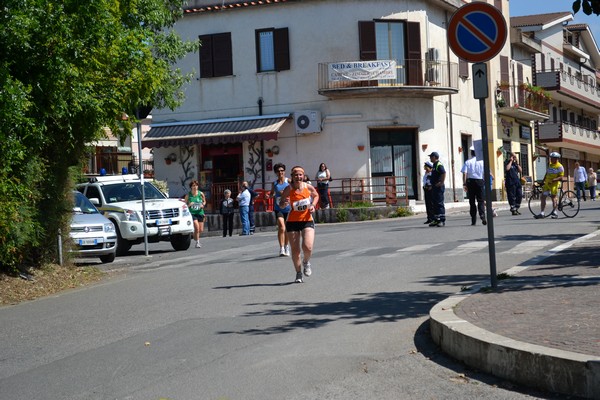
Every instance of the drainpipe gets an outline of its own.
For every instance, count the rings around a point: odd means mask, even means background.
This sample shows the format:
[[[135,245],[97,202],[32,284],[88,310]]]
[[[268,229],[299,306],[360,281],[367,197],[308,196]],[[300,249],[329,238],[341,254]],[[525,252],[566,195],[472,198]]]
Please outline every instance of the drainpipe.
[[[451,168],[451,176],[453,191],[453,201],[458,203],[456,184],[455,166],[454,145],[453,120],[453,116],[452,95],[448,95],[448,100],[446,103],[447,120],[447,124],[450,136],[450,146]],[[449,85],[452,78],[451,74],[450,57],[450,49],[448,44],[446,44],[447,58],[447,70],[449,82]],[[449,20],[448,17],[448,12],[445,10],[446,28],[448,25]]]

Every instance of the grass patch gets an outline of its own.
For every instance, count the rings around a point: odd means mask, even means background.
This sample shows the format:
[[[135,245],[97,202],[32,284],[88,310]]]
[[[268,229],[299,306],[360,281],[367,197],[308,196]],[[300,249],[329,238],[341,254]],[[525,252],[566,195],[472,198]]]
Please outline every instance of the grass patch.
[[[394,211],[389,214],[390,219],[391,218],[396,218],[410,216],[414,215],[413,211],[408,207],[404,207],[400,206]]]
[[[342,203],[338,205],[336,205],[336,208],[340,209],[357,208],[367,208],[374,207],[373,203],[369,201],[356,201],[354,202],[349,203],[351,202]]]
[[[62,266],[51,264],[39,269],[31,270],[29,276],[31,280],[24,279],[18,275],[8,275],[0,274],[0,305],[9,305],[31,300],[50,295],[69,289],[86,286],[91,283],[99,281],[105,277],[106,273],[94,267]]]

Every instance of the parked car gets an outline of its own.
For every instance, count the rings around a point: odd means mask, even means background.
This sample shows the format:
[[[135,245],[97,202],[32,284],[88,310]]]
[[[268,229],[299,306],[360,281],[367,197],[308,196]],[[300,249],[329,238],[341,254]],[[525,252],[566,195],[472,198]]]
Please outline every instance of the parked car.
[[[77,191],[73,191],[74,198],[73,213],[70,229],[70,236],[75,246],[72,250],[80,257],[99,257],[103,263],[109,263],[114,261],[116,255],[117,243],[117,236],[114,224],[102,215],[98,210],[84,195]]]
[[[117,239],[117,255],[124,255],[128,252],[132,245],[142,243],[144,239],[143,213],[141,182],[137,175],[117,175],[109,176],[92,177],[88,182],[77,185],[77,190],[84,194],[104,215],[115,224]],[[193,232],[193,220],[187,205],[178,199],[169,199],[150,182],[145,182],[144,187],[146,231],[149,242],[170,241],[173,248],[178,251],[187,250],[190,245]]]

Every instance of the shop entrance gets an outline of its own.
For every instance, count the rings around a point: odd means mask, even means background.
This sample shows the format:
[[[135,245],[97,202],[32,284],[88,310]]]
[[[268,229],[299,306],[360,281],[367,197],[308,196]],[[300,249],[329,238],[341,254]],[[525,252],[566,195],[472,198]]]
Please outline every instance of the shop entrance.
[[[243,177],[243,150],[241,142],[236,144],[201,145],[201,170],[199,175],[200,179],[200,190],[204,193],[206,198],[208,211],[216,211],[215,206],[216,202],[221,196],[220,190],[215,189],[216,193],[212,193],[213,188],[228,188],[233,191],[232,195],[237,194],[237,189],[238,183]]]

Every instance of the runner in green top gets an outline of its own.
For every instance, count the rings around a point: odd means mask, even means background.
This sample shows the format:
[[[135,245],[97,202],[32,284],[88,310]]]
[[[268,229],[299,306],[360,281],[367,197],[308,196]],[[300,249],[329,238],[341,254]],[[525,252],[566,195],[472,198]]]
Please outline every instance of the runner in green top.
[[[204,223],[205,215],[204,206],[206,202],[204,194],[199,189],[199,184],[197,180],[193,180],[190,184],[191,191],[185,197],[185,202],[188,206],[192,215],[194,223],[194,233],[193,237],[196,242],[195,248],[201,248],[200,237],[204,229]]]

